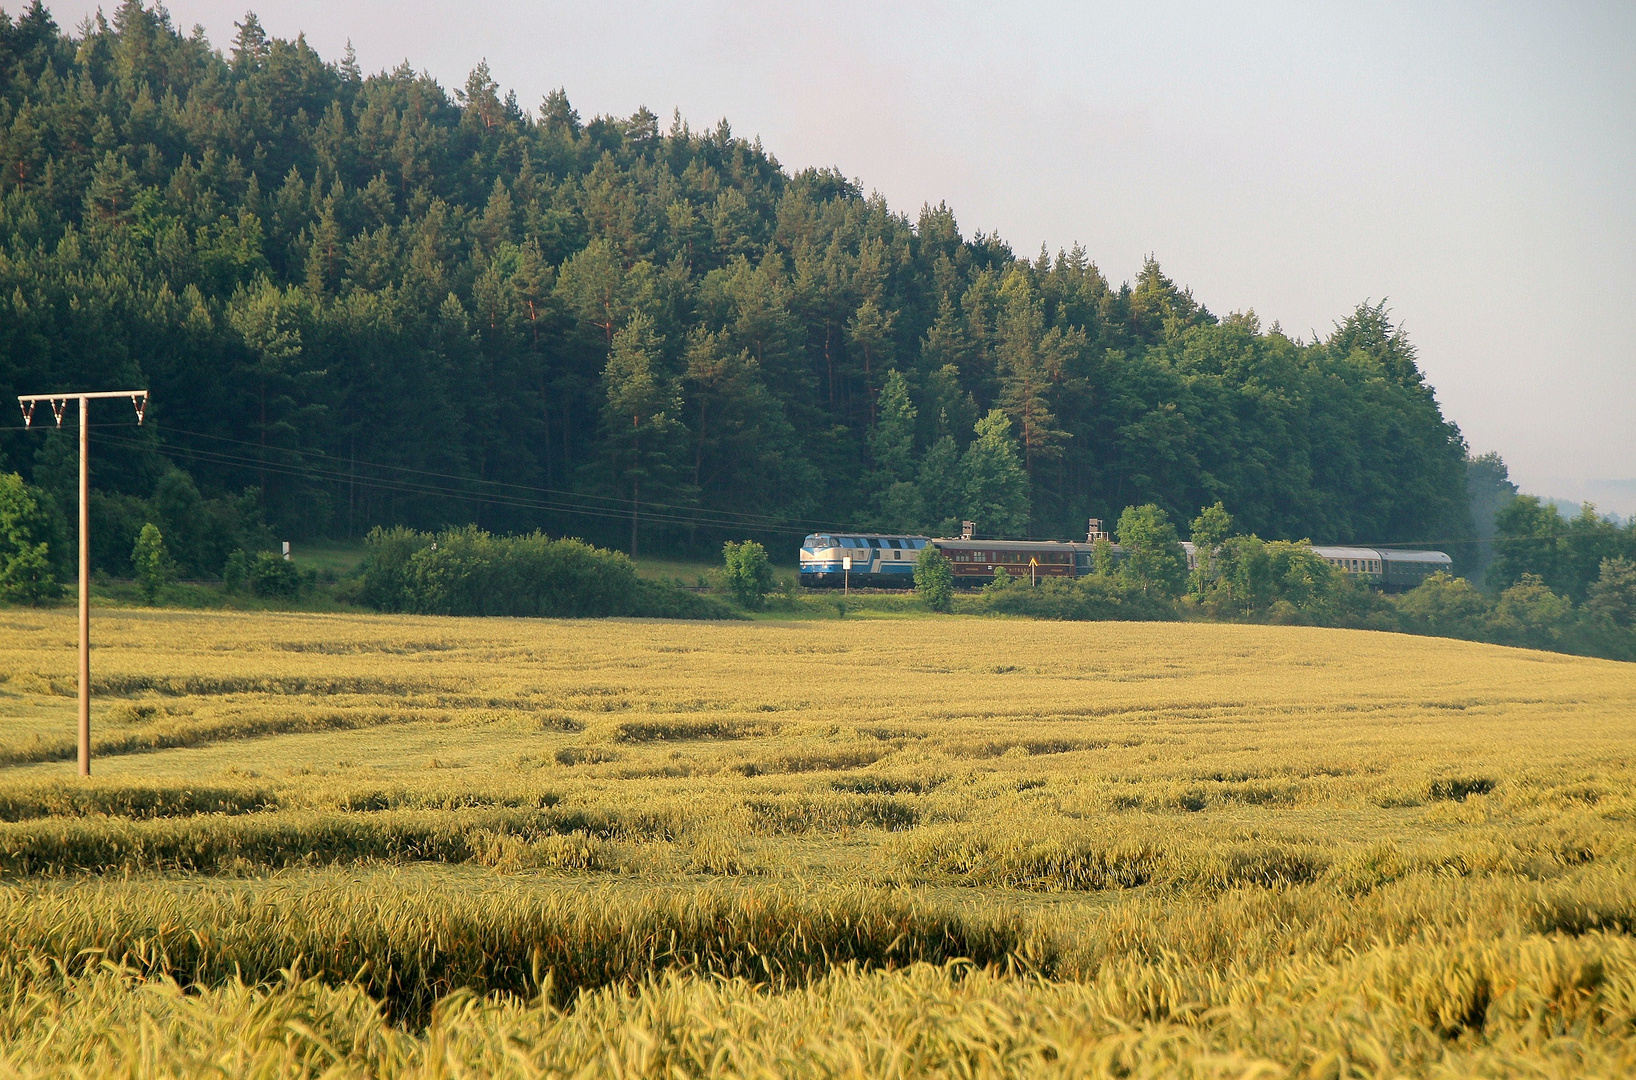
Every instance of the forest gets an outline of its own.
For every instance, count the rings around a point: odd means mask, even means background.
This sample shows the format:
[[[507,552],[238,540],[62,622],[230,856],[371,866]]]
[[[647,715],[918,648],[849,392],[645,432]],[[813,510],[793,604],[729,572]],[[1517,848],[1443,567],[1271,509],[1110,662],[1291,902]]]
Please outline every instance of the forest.
[[[1383,300],[1365,300],[1317,341],[1264,325],[1252,311],[1212,314],[1150,257],[1135,280],[1114,284],[1081,248],[1021,256],[997,235],[964,235],[946,204],[906,213],[835,169],[787,170],[760,141],[649,112],[583,119],[562,90],[527,108],[480,64],[453,93],[406,65],[366,77],[351,54],[326,61],[303,40],[273,39],[250,13],[225,51],[136,0],[65,32],[39,1],[0,19],[0,397],[80,388],[152,390],[144,425],[120,401],[97,404],[92,510],[98,567],[124,573],[143,522],[160,517],[185,574],[217,577],[233,552],[278,537],[361,537],[375,527],[472,526],[500,534],[543,530],[633,552],[718,552],[723,538],[752,535],[784,546],[816,527],[942,532],[968,517],[987,535],[1070,539],[1129,505],[1154,504],[1180,522],[1219,500],[1244,530],[1269,539],[1441,545],[1464,559],[1475,551],[1466,448]],[[68,522],[75,501],[73,430],[0,430],[0,466],[43,490]]]

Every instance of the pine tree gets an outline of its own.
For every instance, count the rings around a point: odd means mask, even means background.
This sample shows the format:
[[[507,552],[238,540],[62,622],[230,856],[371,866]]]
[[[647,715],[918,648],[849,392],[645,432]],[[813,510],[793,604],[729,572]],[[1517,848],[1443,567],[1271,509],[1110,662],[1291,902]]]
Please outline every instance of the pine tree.
[[[940,535],[952,535],[958,528],[959,516],[964,508],[964,486],[960,452],[952,436],[945,434],[934,441],[923,456],[919,468],[917,489],[921,497],[923,516],[934,532]]]
[[[126,223],[130,220],[140,186],[136,172],[122,156],[111,150],[105,152],[97,165],[85,194],[84,203],[87,221],[103,228],[112,228]]]
[[[681,403],[676,382],[663,371],[662,338],[655,333],[652,319],[638,310],[615,335],[603,377],[605,389],[604,421],[615,456],[616,468],[630,494],[631,512],[630,555],[638,554],[639,524],[644,482],[651,496],[674,472],[668,444],[682,431],[678,418]]]
[[[1012,437],[1010,420],[1001,409],[993,409],[975,425],[976,437],[961,460],[965,517],[976,522],[981,534],[999,537],[1025,537],[1029,528],[1030,504],[1028,479]]]
[[[913,476],[914,440],[917,412],[910,398],[907,382],[902,374],[894,370],[886,376],[881,389],[876,423],[869,437],[876,477],[876,486],[880,487]]]
[[[232,57],[233,71],[243,77],[264,67],[271,53],[271,48],[268,38],[257,17],[253,12],[248,12],[243,23],[234,23],[239,33],[235,36]]]
[[[1016,270],[1009,276],[1001,293],[1008,299],[1000,323],[997,354],[1001,379],[1000,405],[1017,425],[1026,470],[1032,482],[1038,461],[1057,458],[1069,433],[1059,429],[1050,401],[1053,390],[1064,380],[1071,357],[1084,347],[1084,331],[1076,329],[1065,335],[1059,327],[1045,331],[1043,303],[1030,290],[1025,273]]]
[[[612,348],[615,331],[625,318],[625,275],[619,259],[611,244],[599,238],[564,263],[558,276],[557,290],[566,305],[583,323],[596,328],[603,336],[607,347]]]
[[[873,299],[865,299],[858,307],[847,326],[847,335],[850,346],[857,352],[862,368],[862,379],[869,403],[869,425],[874,426],[876,415],[876,372],[888,366],[892,356],[892,333],[898,312],[894,311],[882,311]]]

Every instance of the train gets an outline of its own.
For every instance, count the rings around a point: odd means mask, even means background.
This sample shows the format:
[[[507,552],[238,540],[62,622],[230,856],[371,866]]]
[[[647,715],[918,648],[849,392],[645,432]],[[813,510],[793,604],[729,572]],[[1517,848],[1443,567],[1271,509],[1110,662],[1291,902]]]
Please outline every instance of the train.
[[[937,538],[916,534],[892,534],[837,531],[809,534],[800,549],[800,584],[813,588],[839,587],[912,588],[914,566],[922,551],[929,547],[939,550],[950,562],[956,584],[973,587],[990,583],[1002,567],[1009,576],[1036,582],[1045,578],[1086,576],[1093,571],[1096,541],[1108,539],[1094,518],[1086,541],[1038,541],[979,539],[970,528],[959,538]],[[1387,592],[1408,591],[1436,572],[1452,572],[1452,558],[1442,551],[1314,545],[1314,554],[1352,577]],[[1197,554],[1193,544],[1182,543],[1190,570],[1196,566]],[[1115,560],[1122,556],[1118,545],[1111,545]]]

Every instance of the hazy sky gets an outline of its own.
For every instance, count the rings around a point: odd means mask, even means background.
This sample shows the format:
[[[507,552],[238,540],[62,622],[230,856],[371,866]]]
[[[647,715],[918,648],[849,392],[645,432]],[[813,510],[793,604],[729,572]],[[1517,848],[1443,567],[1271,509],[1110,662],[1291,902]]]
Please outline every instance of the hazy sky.
[[[1239,5],[1033,4],[665,4],[285,0],[254,5],[270,34],[303,32],[325,57],[338,56],[350,38],[366,72],[408,61],[453,88],[480,59],[526,108],[560,85],[583,115],[631,113],[643,103],[666,119],[676,107],[697,129],[726,116],[737,134],[755,136],[788,168],[835,165],[906,212],[946,199],[965,232],[996,231],[1021,254],[1080,242],[1114,282],[1131,278],[1148,252],[1216,314],[1249,308],[1295,335],[1324,334],[1362,299],[1388,297],[1445,409],[1477,452],[1499,450],[1526,491],[1595,500],[1607,511],[1636,510],[1636,4]],[[246,0],[174,0],[167,6],[181,29],[200,22],[218,47],[228,46]],[[51,3],[60,25],[73,26],[96,4]]]

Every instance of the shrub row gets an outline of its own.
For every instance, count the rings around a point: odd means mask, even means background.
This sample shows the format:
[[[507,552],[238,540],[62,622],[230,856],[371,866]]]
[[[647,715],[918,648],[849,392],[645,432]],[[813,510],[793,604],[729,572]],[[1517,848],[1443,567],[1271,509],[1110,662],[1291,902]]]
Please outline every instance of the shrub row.
[[[1172,600],[1109,575],[1095,574],[1077,579],[1047,578],[1031,586],[1026,578],[999,577],[959,609],[966,612],[1076,621],[1162,621],[1201,615],[1224,620],[1358,628],[1446,637],[1624,660],[1636,660],[1636,630],[1588,606],[1577,607],[1532,576],[1490,598],[1465,580],[1439,572],[1408,593],[1391,596],[1377,594],[1314,557],[1304,544],[1270,543],[1244,538],[1289,560],[1291,571],[1264,575],[1247,601],[1218,583],[1202,594]]]
[[[641,579],[629,557],[573,539],[554,539],[540,533],[502,538],[470,526],[432,534],[404,528],[376,529],[368,536],[359,599],[380,611],[449,615],[551,617],[591,617],[620,616],[715,619],[736,617],[731,609],[717,600],[667,584]]]
[[[1124,583],[1107,576],[1095,575],[1074,579],[1046,578],[1032,586],[1027,578],[1012,578],[1001,570],[994,582],[983,589],[974,606],[979,613],[990,614],[1018,615],[1050,619],[1084,621],[1124,620],[1129,621],[1164,621],[1179,618],[1175,606],[1161,595],[1144,593],[1141,587]]]

